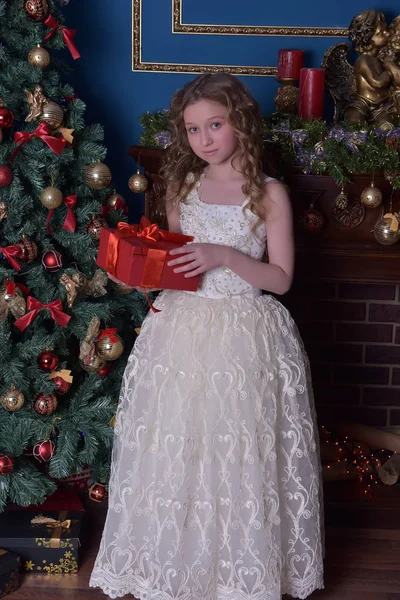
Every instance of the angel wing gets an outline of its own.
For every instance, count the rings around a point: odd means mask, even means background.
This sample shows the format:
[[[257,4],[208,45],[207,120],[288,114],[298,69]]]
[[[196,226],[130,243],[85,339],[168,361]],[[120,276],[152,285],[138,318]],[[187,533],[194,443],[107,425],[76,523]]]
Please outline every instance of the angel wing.
[[[354,69],[348,60],[348,56],[351,46],[344,41],[329,48],[325,53],[321,66],[326,69],[325,78],[325,85],[334,102],[334,123],[336,123],[344,118],[344,110],[349,103],[355,91]]]

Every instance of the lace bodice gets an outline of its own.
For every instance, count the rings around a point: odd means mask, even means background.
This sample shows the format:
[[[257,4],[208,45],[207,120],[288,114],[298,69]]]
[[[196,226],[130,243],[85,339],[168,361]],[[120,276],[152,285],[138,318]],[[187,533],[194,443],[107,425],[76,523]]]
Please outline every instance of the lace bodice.
[[[261,260],[264,254],[266,245],[266,236],[265,225],[262,221],[253,231],[254,224],[258,221],[258,217],[246,208],[247,200],[241,205],[217,204],[211,204],[203,202],[200,197],[199,190],[201,183],[202,176],[184,203],[181,203],[181,211],[180,218],[182,234],[194,236],[194,242],[219,244],[232,247],[255,259]],[[234,297],[245,295],[260,296],[262,290],[256,289],[225,266],[211,270],[204,274],[201,285],[195,294],[211,298]],[[273,179],[266,176],[266,182]]]

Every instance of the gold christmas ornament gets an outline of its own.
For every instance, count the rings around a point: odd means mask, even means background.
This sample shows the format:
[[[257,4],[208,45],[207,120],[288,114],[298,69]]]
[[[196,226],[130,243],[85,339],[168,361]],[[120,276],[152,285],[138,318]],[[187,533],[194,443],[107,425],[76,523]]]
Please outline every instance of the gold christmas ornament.
[[[361,200],[367,208],[376,208],[381,204],[382,200],[382,193],[379,189],[375,187],[374,182],[372,181],[370,186],[365,188],[361,193]]]
[[[57,188],[53,186],[49,186],[42,191],[40,197],[41,202],[46,208],[50,209],[54,209],[60,206],[63,202],[63,196],[61,191]]]
[[[91,215],[91,218],[89,222],[86,227],[86,231],[95,241],[99,241],[100,237],[101,230],[103,227],[107,227],[107,222],[102,216],[98,215]]]
[[[374,237],[380,244],[385,245],[392,245],[398,242],[400,238],[400,232],[399,225],[400,215],[397,213],[386,213],[383,217],[379,219],[375,225],[374,230]]]
[[[12,384],[11,388],[3,393],[0,400],[2,405],[5,410],[12,412],[19,410],[24,404],[25,399],[21,391],[17,389]]]
[[[107,206],[113,209],[121,209],[125,207],[126,205],[126,201],[124,197],[114,191],[114,193],[109,196],[106,200],[106,206]]]
[[[348,197],[343,188],[342,189],[338,196],[336,197],[335,202],[335,207],[339,208],[341,210],[345,209],[347,206],[349,201]]]
[[[130,177],[128,181],[128,185],[131,191],[135,193],[142,193],[146,191],[148,187],[148,181],[145,176],[141,174],[139,168],[136,173]]]
[[[100,339],[96,343],[96,351],[99,356],[103,359],[107,361],[113,361],[118,359],[122,354],[124,349],[124,345],[123,341],[119,335],[114,334],[111,336],[105,335]],[[110,338],[112,337],[114,341]]]
[[[110,427],[113,428],[115,427],[116,421],[116,417],[115,415],[111,418],[110,423]]]
[[[43,105],[41,114],[39,115],[38,120],[39,122],[43,122],[49,125],[50,128],[53,129],[60,127],[64,117],[64,113],[62,108],[56,103],[52,101],[48,101]]]
[[[99,297],[108,293],[106,288],[108,280],[107,274],[102,269],[97,269],[91,281],[82,273],[77,272],[71,275],[64,272],[60,279],[60,283],[66,288],[68,307],[72,307],[78,293],[81,293],[95,297]]]
[[[37,120],[43,111],[43,106],[48,102],[47,98],[43,95],[43,89],[40,85],[36,85],[33,92],[27,89],[25,91],[27,97],[27,101],[29,105],[29,112],[25,119],[26,122],[29,122],[33,120]]]
[[[90,355],[83,360],[79,361],[81,366],[86,372],[91,373],[95,373],[105,367],[106,361],[98,356],[99,355],[95,354]]]
[[[43,69],[47,67],[50,63],[50,56],[49,52],[45,49],[39,44],[28,53],[28,59],[29,63],[35,66],[39,67]]]
[[[98,190],[103,189],[109,186],[111,182],[111,172],[108,166],[102,162],[98,162],[90,165],[84,170],[83,176],[83,180],[86,185],[93,189]]]

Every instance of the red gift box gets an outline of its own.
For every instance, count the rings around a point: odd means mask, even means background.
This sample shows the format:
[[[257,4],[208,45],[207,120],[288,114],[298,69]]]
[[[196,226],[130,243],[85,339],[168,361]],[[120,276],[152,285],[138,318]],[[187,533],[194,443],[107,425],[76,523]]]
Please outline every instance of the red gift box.
[[[193,241],[193,237],[159,229],[158,225],[152,224],[144,216],[139,225],[129,225],[123,222],[118,223],[117,229],[101,228],[100,243],[97,259],[97,264],[108,272],[127,285],[134,287],[141,287],[151,290],[152,288],[171,289],[187,291],[196,291],[201,279],[201,275],[190,278],[185,278],[185,273],[174,273],[174,267],[168,267],[169,251],[174,248],[182,247],[187,243]]]

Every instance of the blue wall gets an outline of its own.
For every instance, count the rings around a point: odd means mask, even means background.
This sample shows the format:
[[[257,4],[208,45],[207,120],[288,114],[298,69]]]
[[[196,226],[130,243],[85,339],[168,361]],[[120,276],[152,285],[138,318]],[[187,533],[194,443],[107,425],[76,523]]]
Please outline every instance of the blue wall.
[[[71,62],[75,72],[73,82],[77,94],[87,105],[87,122],[96,121],[104,125],[108,153],[107,162],[113,173],[113,178],[118,190],[129,200],[131,220],[141,215],[142,199],[129,191],[126,182],[137,166],[125,152],[131,144],[138,143],[140,134],[139,114],[167,107],[173,92],[195,76],[190,74],[144,72],[132,72],[132,11],[131,0],[71,0],[64,10],[67,27],[77,29],[75,40],[83,58]],[[171,0],[142,0],[142,61],[160,63],[191,63],[272,66],[276,65],[279,48],[303,48],[305,52],[305,66],[319,66],[325,49],[346,38],[239,36],[173,34],[171,30],[172,15]],[[201,0],[183,0],[183,22],[202,24],[282,25],[286,26],[347,27],[352,17],[366,8],[364,0],[336,0],[332,2],[287,0],[272,8],[261,0]],[[266,114],[274,109],[273,98],[278,85],[273,77],[257,77],[242,77]],[[395,0],[376,0],[374,8],[382,10],[390,21],[397,13]]]

